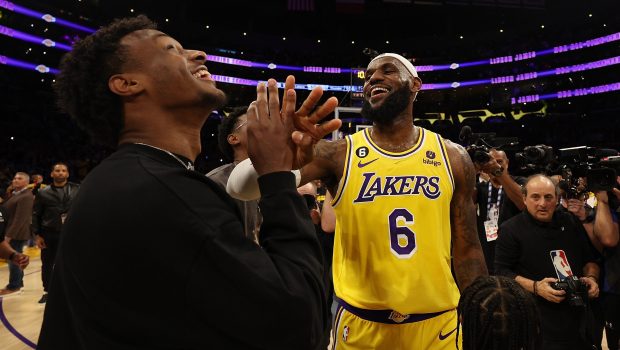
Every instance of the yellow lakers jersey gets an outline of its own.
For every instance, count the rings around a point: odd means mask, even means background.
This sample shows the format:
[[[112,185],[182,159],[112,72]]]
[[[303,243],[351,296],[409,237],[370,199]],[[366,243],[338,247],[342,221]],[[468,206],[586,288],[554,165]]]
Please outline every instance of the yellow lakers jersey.
[[[459,292],[451,272],[451,245],[450,204],[454,188],[454,182],[443,139],[437,134],[421,128],[417,143],[409,150],[398,153],[389,152],[380,148],[370,139],[370,127],[347,137],[347,154],[342,178],[332,203],[336,212],[337,221],[333,260],[333,277],[336,295],[353,306],[370,310],[391,309],[402,314],[438,312],[456,308],[459,298]]]

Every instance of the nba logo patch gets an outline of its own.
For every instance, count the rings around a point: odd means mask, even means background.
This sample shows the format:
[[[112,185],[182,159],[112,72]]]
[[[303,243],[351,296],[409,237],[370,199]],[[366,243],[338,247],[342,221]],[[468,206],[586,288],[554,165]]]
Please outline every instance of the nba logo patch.
[[[550,252],[550,256],[558,278],[561,281],[573,275],[572,271],[565,252],[562,250],[554,250]]]
[[[345,325],[343,329],[342,338],[344,343],[345,342],[346,342],[348,338],[349,332],[349,327]]]

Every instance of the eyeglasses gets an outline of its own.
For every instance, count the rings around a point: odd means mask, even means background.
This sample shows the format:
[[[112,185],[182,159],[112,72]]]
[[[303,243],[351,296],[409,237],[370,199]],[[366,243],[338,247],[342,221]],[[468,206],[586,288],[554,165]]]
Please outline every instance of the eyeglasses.
[[[239,129],[245,125],[246,123],[247,125],[247,120],[245,121],[233,129],[233,132],[237,131]]]

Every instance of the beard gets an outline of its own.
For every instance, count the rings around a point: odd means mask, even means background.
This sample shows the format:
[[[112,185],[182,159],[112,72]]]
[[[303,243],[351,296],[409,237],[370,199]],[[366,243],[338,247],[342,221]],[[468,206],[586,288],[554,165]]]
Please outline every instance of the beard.
[[[362,117],[372,121],[374,123],[386,125],[393,121],[399,114],[405,110],[409,104],[412,93],[409,87],[409,83],[408,83],[397,90],[386,98],[378,108],[373,108],[367,99],[365,99],[362,108],[361,113]]]

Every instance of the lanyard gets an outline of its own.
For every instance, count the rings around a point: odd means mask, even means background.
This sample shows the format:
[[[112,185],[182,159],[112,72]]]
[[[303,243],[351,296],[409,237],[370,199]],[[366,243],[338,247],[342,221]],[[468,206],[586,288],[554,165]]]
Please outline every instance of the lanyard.
[[[488,191],[487,212],[487,221],[489,218],[489,214],[491,207],[491,202],[493,186],[490,180],[488,183]],[[498,189],[496,200],[494,203],[496,203],[499,209],[499,207],[501,199],[503,186],[500,185]]]

